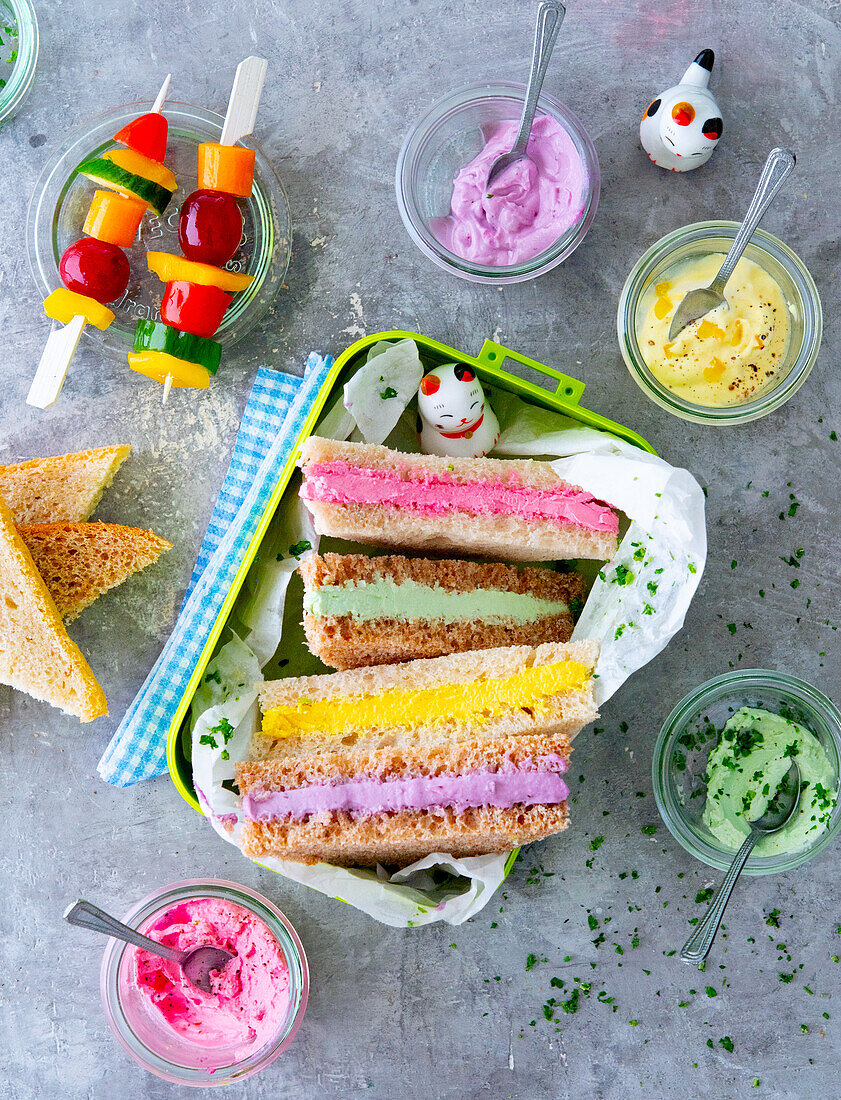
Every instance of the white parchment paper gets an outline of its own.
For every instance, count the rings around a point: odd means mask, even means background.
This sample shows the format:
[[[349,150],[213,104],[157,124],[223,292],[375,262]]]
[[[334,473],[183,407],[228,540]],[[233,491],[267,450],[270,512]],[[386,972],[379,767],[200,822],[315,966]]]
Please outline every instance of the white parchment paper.
[[[706,542],[703,493],[691,474],[616,438],[548,410],[539,409],[506,392],[487,388],[488,398],[500,421],[501,433],[495,456],[549,458],[560,475],[622,511],[630,522],[613,561],[599,571],[572,635],[575,639],[596,638],[601,646],[594,691],[599,705],[612,696],[632,674],[661,652],[680,628],[705,566]],[[308,514],[295,496],[287,494],[268,538],[264,541],[232,623],[237,633],[212,660],[193,708],[192,756],[197,797],[216,832],[237,845],[241,828],[239,798],[230,788],[237,760],[248,759],[249,741],[260,720],[253,684],[290,630],[290,615],[284,619],[286,591],[302,554],[318,548]],[[387,925],[410,928],[438,921],[459,924],[483,908],[505,877],[512,861],[509,854],[456,859],[446,854],[432,855],[394,874],[266,859],[262,865],[356,907]],[[405,407],[418,385],[416,356],[402,342],[392,351],[378,344],[376,361],[361,369],[320,425],[318,434],[388,442],[402,449],[419,448]],[[288,674],[295,674],[295,644],[287,645]],[[389,397],[380,397],[387,374]],[[388,405],[378,418],[378,401]],[[352,408],[362,410],[356,422]]]

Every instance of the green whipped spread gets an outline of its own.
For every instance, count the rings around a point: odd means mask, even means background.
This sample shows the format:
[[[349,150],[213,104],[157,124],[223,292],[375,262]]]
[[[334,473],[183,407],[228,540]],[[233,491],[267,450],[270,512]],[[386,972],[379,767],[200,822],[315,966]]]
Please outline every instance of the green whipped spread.
[[[515,593],[497,589],[475,589],[471,591],[453,591],[407,579],[398,584],[391,578],[338,585],[325,585],[307,592],[304,599],[304,612],[318,616],[350,616],[361,621],[392,618],[402,621],[417,620],[443,620],[447,623],[480,620],[491,622],[506,620],[518,623],[527,623],[548,615],[559,615],[569,610],[565,602],[541,599],[525,593]]]
[[[742,708],[731,717],[722,730],[719,742],[710,755],[707,767],[707,797],[703,817],[704,824],[725,848],[738,849],[749,832],[748,822],[756,820],[765,813],[794,757],[799,767],[801,786],[799,806],[791,819],[781,830],[758,841],[754,850],[760,856],[772,856],[796,852],[811,844],[827,827],[836,799],[836,782],[832,764],[820,742],[807,728],[786,717],[758,708]]]

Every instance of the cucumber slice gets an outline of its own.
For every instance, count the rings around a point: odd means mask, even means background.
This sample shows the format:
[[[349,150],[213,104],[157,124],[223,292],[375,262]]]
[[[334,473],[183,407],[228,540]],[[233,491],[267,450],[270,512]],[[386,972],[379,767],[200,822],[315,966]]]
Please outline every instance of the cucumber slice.
[[[214,340],[178,330],[159,321],[142,319],[137,322],[133,348],[135,352],[154,350],[164,352],[182,360],[202,366],[212,374],[217,372],[221,359],[221,344]]]
[[[128,171],[110,161],[100,158],[92,158],[81,163],[77,170],[96,184],[113,190],[144,202],[158,215],[163,214],[172,197],[172,192],[156,183]]]

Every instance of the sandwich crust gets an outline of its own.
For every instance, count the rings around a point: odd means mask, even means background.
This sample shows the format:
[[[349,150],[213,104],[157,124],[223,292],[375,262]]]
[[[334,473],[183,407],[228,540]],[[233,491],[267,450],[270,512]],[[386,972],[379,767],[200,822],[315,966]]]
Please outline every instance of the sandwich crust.
[[[32,460],[0,467],[0,493],[18,524],[35,524],[61,522],[77,523],[87,520],[97,506],[105,488],[110,485],[116,473],[131,451],[127,444]]]

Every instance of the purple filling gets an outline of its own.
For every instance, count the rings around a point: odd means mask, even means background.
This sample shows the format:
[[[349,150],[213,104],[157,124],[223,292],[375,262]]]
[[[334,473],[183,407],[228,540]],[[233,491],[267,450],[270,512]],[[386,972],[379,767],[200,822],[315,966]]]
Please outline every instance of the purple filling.
[[[486,806],[509,808],[516,805],[557,804],[567,800],[568,789],[560,774],[568,765],[561,757],[542,758],[542,766],[532,770],[478,771],[460,775],[418,776],[385,781],[365,777],[335,784],[319,784],[283,791],[256,791],[243,799],[243,812],[249,820],[270,820],[289,816],[297,820],[329,811],[341,811],[366,815],[402,811],[417,811],[446,806],[460,813],[470,808]]]

